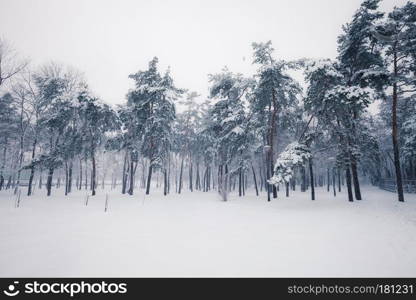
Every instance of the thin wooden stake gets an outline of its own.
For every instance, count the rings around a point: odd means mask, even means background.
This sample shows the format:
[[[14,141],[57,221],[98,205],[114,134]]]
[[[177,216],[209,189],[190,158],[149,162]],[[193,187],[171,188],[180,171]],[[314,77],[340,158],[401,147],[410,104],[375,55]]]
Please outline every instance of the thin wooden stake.
[[[21,192],[21,190],[19,189],[17,198],[17,202],[16,207],[19,208],[20,206]]]
[[[105,208],[104,212],[107,212],[108,206],[108,194],[106,194]]]

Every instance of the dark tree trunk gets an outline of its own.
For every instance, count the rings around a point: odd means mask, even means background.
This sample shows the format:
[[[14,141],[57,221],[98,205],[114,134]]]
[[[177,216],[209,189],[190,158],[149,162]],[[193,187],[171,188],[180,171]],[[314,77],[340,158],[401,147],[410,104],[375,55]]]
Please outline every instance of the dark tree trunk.
[[[255,186],[256,196],[260,195],[259,194],[257,182],[255,170],[252,164],[251,163],[253,177],[254,185]]]
[[[179,180],[179,184],[178,193],[180,194],[182,190],[183,182],[183,172],[184,158],[182,158],[180,170]]]
[[[330,190],[330,170],[331,169],[327,168],[327,192],[331,191]]]
[[[8,142],[7,135],[5,138],[3,151],[2,164],[0,172],[0,189],[1,191],[4,185],[4,172],[6,161],[7,148]]]
[[[50,196],[51,194],[52,182],[53,178],[54,168],[49,168],[47,180],[46,186],[47,190],[47,196]]]
[[[277,198],[277,187],[274,185],[272,185],[273,197],[273,198]],[[274,171],[273,168],[274,165],[272,161],[271,163],[271,167],[270,176],[273,176]]]
[[[352,157],[351,162],[352,179],[354,187],[354,191],[356,200],[362,200],[360,189],[359,179],[358,176],[357,165],[356,161],[354,157]]]
[[[39,181],[38,188],[41,189],[43,184],[43,171],[41,168],[39,176]]]
[[[146,195],[148,195],[150,193],[150,189],[152,174],[152,172],[153,166],[151,161],[149,164],[148,176],[147,179],[146,191]]]
[[[23,163],[24,154],[23,143],[23,137],[22,135],[20,139],[20,143],[19,160],[18,165],[17,180],[14,191],[14,194],[17,194],[17,190],[19,189],[20,185],[21,172],[21,168]]]
[[[79,174],[79,185],[78,189],[81,190],[82,188],[83,175],[82,168],[82,159],[79,159],[79,167],[80,165]]]
[[[170,153],[168,157],[168,161],[167,178],[167,192],[169,195],[170,191],[170,186],[171,170],[171,157]]]
[[[398,197],[398,201],[404,202],[404,196],[402,178],[400,162],[400,157],[398,137],[397,113],[397,104],[398,100],[397,87],[397,83],[395,81],[393,84],[392,119],[392,137],[393,147],[394,161],[396,180],[396,184]],[[396,78],[398,73],[397,62],[397,54],[396,47],[394,47],[394,61],[393,59],[394,67],[394,74]]]
[[[238,187],[239,191],[239,197],[243,196],[242,195],[242,175],[241,166],[239,169]]]
[[[351,203],[353,200],[353,194],[352,190],[351,175],[350,168],[348,165],[346,168],[346,179],[348,194],[348,199]]]
[[[96,169],[95,152],[93,148],[91,153],[92,159],[92,176],[91,180],[92,180],[91,184],[92,190],[92,196],[96,195]]]
[[[243,169],[242,173],[243,183],[242,188],[243,196],[245,196],[245,191],[247,183],[247,177]]]
[[[131,156],[130,161],[130,168],[129,166],[130,172],[130,181],[128,193],[129,195],[133,195],[134,185],[134,162]]]
[[[73,177],[72,179],[73,164],[72,161],[70,161],[68,173],[68,193],[71,193],[72,189],[72,181]]]
[[[197,163],[196,166],[196,175],[195,188],[196,190],[200,190],[200,180],[199,167],[199,163]]]
[[[289,182],[285,182],[286,192],[286,197],[289,197]]]
[[[313,162],[312,158],[309,158],[309,173],[311,189],[311,200],[315,200],[315,192],[314,179],[313,166]]]
[[[192,193],[193,191],[193,166],[192,161],[190,158],[189,171],[189,188]]]
[[[167,171],[165,168],[163,174],[164,172],[164,195],[166,196],[168,191],[167,176]]]
[[[127,150],[124,156],[123,166],[122,179],[122,194],[124,194],[126,193],[127,181],[126,167],[127,165]],[[144,170],[143,171],[144,173]]]
[[[29,197],[32,193],[32,187],[35,171],[35,167],[33,166],[33,162],[34,160],[36,147],[37,143],[37,140],[36,137],[33,143],[32,150],[32,157],[31,155],[32,160],[32,164],[30,168],[30,175],[28,185],[28,189],[27,194]],[[1,182],[0,184],[0,191],[1,189]]]
[[[338,191],[340,194],[341,190],[341,172],[340,168],[337,168],[338,185]]]
[[[337,169],[333,168],[332,176],[332,180],[333,190],[334,198],[336,195],[336,170]]]
[[[6,190],[8,190],[10,188],[12,181],[12,176],[9,176],[8,179],[6,186]]]
[[[267,179],[271,177],[270,173],[269,162],[268,164],[269,158],[268,158],[267,158],[266,169],[265,187],[267,190],[267,201],[271,201],[270,197],[271,191],[271,186],[267,181]],[[269,155],[267,156],[269,157]]]
[[[228,191],[228,183],[229,179],[228,164],[225,164],[225,173],[224,184],[223,188],[227,189],[225,190]]]
[[[65,163],[65,171],[64,169],[65,173],[65,195],[69,194],[68,193],[68,165],[66,160]],[[59,184],[58,185],[59,187]]]

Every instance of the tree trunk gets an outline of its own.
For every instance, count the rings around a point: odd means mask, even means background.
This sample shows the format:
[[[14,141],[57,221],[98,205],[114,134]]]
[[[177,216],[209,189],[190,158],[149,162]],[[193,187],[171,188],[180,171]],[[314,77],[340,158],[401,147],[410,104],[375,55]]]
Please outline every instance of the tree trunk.
[[[351,202],[353,202],[353,196],[351,180],[351,175],[350,168],[348,165],[346,168],[346,179],[348,194],[348,200]]]
[[[352,179],[354,187],[354,191],[356,200],[362,200],[360,189],[359,178],[358,179],[357,165],[356,161],[354,157],[352,157],[351,162]]]
[[[20,185],[21,172],[21,168],[22,166],[24,153],[23,144],[23,134],[20,139],[20,143],[19,160],[18,165],[17,180],[14,192],[14,194],[16,194],[18,189]]]
[[[270,158],[269,157],[270,156],[268,153],[267,157],[268,157],[266,160],[266,174],[265,183],[265,187],[267,190],[267,201],[270,202],[271,185],[267,182],[268,178],[272,177],[271,176],[270,174],[269,161]]]
[[[221,164],[221,174],[220,178],[221,186],[221,188],[219,184],[219,190],[223,201],[227,201],[228,199],[228,181],[229,179],[228,166],[229,165],[225,164],[225,172],[223,175],[223,167]]]
[[[327,168],[327,192],[331,191],[330,190],[330,170],[331,169]]]
[[[72,189],[72,178],[73,180],[72,176],[73,164],[72,159],[69,164],[68,177],[68,193],[71,193]]]
[[[199,162],[197,162],[196,167],[196,175],[195,188],[196,190],[200,190],[201,189],[200,184],[200,175],[199,166]]]
[[[7,151],[8,139],[6,135],[5,139],[3,151],[2,164],[0,172],[0,189],[1,191],[4,185],[4,171],[6,163],[6,159]]]
[[[247,177],[245,173],[243,168],[242,174],[243,182],[242,188],[243,196],[245,196],[245,191],[247,184],[247,179],[246,181]]]
[[[253,164],[251,164],[253,176],[254,186],[255,186],[256,196],[259,196],[259,194],[257,182],[255,170],[253,166]]]
[[[92,161],[92,180],[91,184],[92,190],[92,196],[96,195],[96,169],[95,152],[93,148],[91,153]]]
[[[164,172],[164,194],[166,197],[167,193],[167,188],[168,190],[167,181],[167,171],[165,167],[163,174]]]
[[[43,171],[41,168],[39,176],[39,181],[38,188],[41,189],[43,184]]]
[[[398,99],[397,88],[397,84],[395,81],[393,84],[393,90],[392,113],[392,137],[393,147],[394,161],[396,180],[396,184],[398,197],[398,201],[404,202],[404,196],[402,178],[400,162],[400,157],[398,137],[397,112],[397,105]],[[397,54],[396,47],[394,47],[394,58],[393,62],[394,66],[394,73],[396,79],[398,72],[397,67]]]
[[[337,168],[338,186],[338,191],[340,194],[341,190],[341,171],[339,167]]]
[[[193,191],[193,166],[192,161],[190,158],[189,171],[189,188],[192,193]]]
[[[178,193],[180,194],[182,189],[183,183],[183,172],[184,158],[182,158],[180,170],[179,180],[179,184]]]
[[[285,182],[286,192],[286,197],[289,197],[289,182]]]
[[[311,200],[315,200],[315,188],[314,181],[313,166],[313,162],[312,158],[309,158],[309,171],[310,177],[311,193]]]
[[[82,170],[82,160],[80,157],[79,162],[79,167],[80,165],[79,174],[79,188],[77,189],[81,190],[82,188],[83,175]]]
[[[32,187],[35,171],[35,169],[33,165],[35,154],[36,147],[37,141],[36,137],[33,143],[32,150],[32,157],[31,155],[32,160],[32,164],[30,170],[30,174],[28,186],[28,190],[27,194],[29,197],[32,193]],[[1,186],[0,189],[1,191]]]
[[[123,166],[122,177],[122,194],[124,194],[126,193],[127,177],[126,171],[127,159],[127,150],[124,156]]]
[[[12,180],[12,176],[10,175],[8,178],[8,180],[6,186],[6,190],[8,190],[10,188]]]
[[[169,195],[170,191],[170,186],[171,170],[171,154],[169,154],[168,158],[168,162],[167,179],[167,192]]]
[[[272,185],[273,198],[277,198],[277,193],[278,187],[277,187],[274,185]],[[270,176],[272,177],[274,173],[274,164],[271,158],[271,165]]]
[[[147,196],[150,192],[150,188],[151,182],[152,172],[153,166],[151,162],[150,161],[149,166],[147,181],[146,190],[146,194]]]
[[[240,198],[242,195],[242,175],[241,166],[239,169],[239,178],[238,182],[239,196]]]
[[[207,190],[207,182],[208,184],[207,177],[207,166],[204,172],[203,179],[203,192],[206,192]]]
[[[54,168],[49,168],[47,180],[46,186],[47,190],[47,196],[50,196],[51,194],[52,182],[53,178]]]
[[[68,193],[68,165],[66,160],[65,162],[65,169],[64,167],[65,175],[65,197]]]
[[[133,195],[134,185],[134,163],[132,155],[131,154],[130,161],[130,168],[129,166],[130,172],[130,183],[128,193],[129,195]]]

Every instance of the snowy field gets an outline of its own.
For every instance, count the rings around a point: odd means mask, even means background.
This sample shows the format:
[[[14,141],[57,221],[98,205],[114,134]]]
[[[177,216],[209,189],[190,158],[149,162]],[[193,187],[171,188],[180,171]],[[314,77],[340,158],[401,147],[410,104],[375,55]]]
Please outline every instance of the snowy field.
[[[365,186],[363,190],[364,201],[348,203],[344,192],[335,198],[324,189],[318,188],[317,201],[311,201],[309,193],[292,192],[290,198],[286,198],[282,192],[268,204],[264,196],[251,195],[241,198],[233,194],[228,202],[221,202],[216,193],[189,192],[179,195],[162,196],[160,191],[153,191],[152,195],[145,197],[142,190],[135,196],[120,195],[119,191],[109,191],[109,211],[104,213],[105,193],[100,189],[97,196],[89,198],[89,205],[85,207],[85,192],[76,192],[65,198],[61,189],[49,198],[44,197],[45,190],[37,190],[32,198],[22,197],[20,208],[14,208],[15,197],[8,191],[0,191],[0,276],[6,277],[30,276],[81,276],[123,277],[130,276],[298,276],[416,276],[416,195],[406,194],[406,203],[397,203],[395,194]]]

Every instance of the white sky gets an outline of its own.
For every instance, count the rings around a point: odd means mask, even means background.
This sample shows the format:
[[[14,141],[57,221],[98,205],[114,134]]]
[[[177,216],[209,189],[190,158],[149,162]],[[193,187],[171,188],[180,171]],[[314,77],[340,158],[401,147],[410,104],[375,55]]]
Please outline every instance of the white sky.
[[[35,65],[53,61],[71,65],[84,73],[92,90],[105,101],[111,103],[122,103],[132,82],[127,76],[139,70],[147,68],[148,60],[158,55],[162,72],[169,66],[177,86],[208,95],[208,74],[218,72],[226,65],[232,71],[248,74],[253,73],[251,43],[272,40],[277,56],[286,59],[336,57],[336,39],[341,31],[341,26],[350,20],[353,13],[360,6],[361,0],[201,0],[150,1],[132,0],[0,0],[0,36],[8,40],[22,56],[30,58]],[[405,4],[405,0],[383,0],[381,10],[389,10],[394,6]]]

